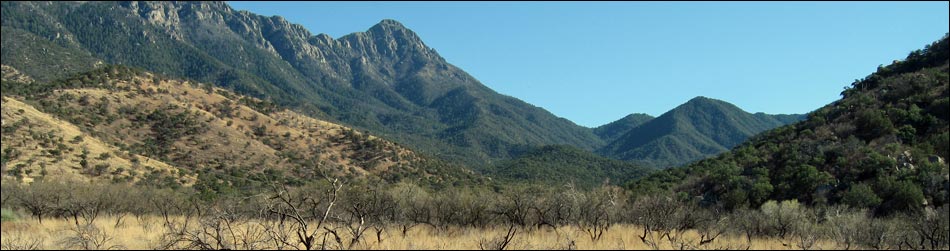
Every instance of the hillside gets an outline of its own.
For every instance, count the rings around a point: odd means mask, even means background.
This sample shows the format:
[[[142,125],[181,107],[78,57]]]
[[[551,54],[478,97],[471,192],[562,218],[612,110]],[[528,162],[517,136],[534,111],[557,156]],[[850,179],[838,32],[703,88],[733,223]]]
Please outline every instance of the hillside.
[[[854,83],[842,93],[841,99],[810,113],[805,121],[771,130],[757,136],[728,153],[687,166],[655,173],[630,185],[639,195],[667,189],[702,197],[707,204],[718,204],[730,208],[749,206],[756,207],[767,200],[784,200],[795,199],[808,204],[843,204],[860,208],[869,208],[880,214],[918,210],[925,206],[939,206],[948,203],[948,189],[950,185],[947,162],[950,139],[948,120],[950,105],[950,77],[948,63],[950,52],[949,37],[945,36],[938,41],[912,53],[905,59],[897,61]]]
[[[620,119],[607,124],[602,125],[593,129],[594,134],[601,138],[605,142],[612,142],[619,138],[630,130],[655,118],[647,114],[639,113],[633,113],[635,114],[630,114]]]
[[[637,161],[657,167],[670,167],[709,157],[727,151],[757,133],[801,119],[801,115],[769,115],[761,113],[751,114],[727,102],[703,97],[697,97],[655,118],[628,130],[606,146],[598,150],[598,152],[612,158]]]
[[[271,100],[282,107],[289,107],[303,114],[372,132],[425,153],[474,166],[517,155],[534,146],[553,144],[565,144],[591,150],[604,145],[603,141],[589,130],[515,98],[496,93],[462,70],[450,64],[416,34],[396,21],[384,20],[365,31],[334,38],[324,34],[315,34],[278,16],[266,17],[243,11],[236,11],[223,2],[2,2],[2,62],[38,80],[48,80],[91,69],[102,63],[128,65],[165,75],[212,83],[244,95]]]
[[[539,183],[547,185],[560,186],[572,183],[582,188],[591,188],[599,186],[605,183],[612,184],[622,184],[630,180],[644,176],[650,173],[653,169],[648,168],[622,161],[605,158],[590,152],[581,150],[570,146],[546,146],[533,149],[515,159],[504,161],[493,167],[487,174],[509,183]]]
[[[162,186],[190,185],[194,183],[220,189],[242,189],[268,181],[280,181],[285,184],[302,184],[323,175],[395,182],[406,178],[425,184],[477,183],[481,179],[469,171],[426,158],[398,145],[344,126],[315,119],[277,107],[272,103],[242,96],[207,84],[164,78],[154,74],[119,66],[108,66],[61,81],[24,83],[3,80],[3,176],[27,181],[48,176],[68,175],[82,179],[100,179],[120,181],[143,181]]]

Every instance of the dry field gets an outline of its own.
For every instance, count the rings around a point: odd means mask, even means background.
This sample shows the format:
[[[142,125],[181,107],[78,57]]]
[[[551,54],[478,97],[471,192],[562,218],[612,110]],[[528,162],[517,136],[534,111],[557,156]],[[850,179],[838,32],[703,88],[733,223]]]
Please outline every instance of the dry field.
[[[79,228],[72,220],[46,219],[40,223],[34,219],[25,219],[15,222],[2,223],[2,249],[143,249],[182,248],[187,245],[180,241],[177,246],[169,246],[166,228],[161,217],[149,217],[137,218],[127,215],[116,225],[116,217],[101,217],[94,222],[95,228]],[[420,225],[410,228],[405,237],[398,226],[384,228],[379,242],[374,229],[369,229],[357,243],[349,246],[348,241],[351,235],[346,234],[341,227],[342,246],[333,241],[332,234],[326,241],[329,249],[375,249],[379,250],[396,249],[476,249],[489,248],[491,242],[505,236],[509,229],[500,227],[484,229],[474,228],[452,228],[438,231],[429,226]],[[614,225],[597,241],[592,241],[585,231],[572,227],[533,229],[517,229],[506,249],[655,249],[639,238],[642,228],[630,225]],[[267,223],[245,221],[218,232],[210,231],[199,237],[213,244],[211,248],[256,249],[295,249],[304,247],[278,246],[272,239],[266,229]],[[780,250],[799,249],[791,239],[785,246],[778,240],[753,239],[751,246],[744,237],[723,235],[709,243],[699,246],[699,235],[689,232],[682,236],[683,243],[690,245],[684,248],[713,249],[775,249]],[[658,244],[660,249],[679,249],[664,237]],[[837,248],[833,243],[820,241],[811,248],[832,249]],[[221,236],[222,243],[215,242],[214,236]],[[176,222],[183,222],[180,217]],[[192,226],[198,225],[193,221]]]

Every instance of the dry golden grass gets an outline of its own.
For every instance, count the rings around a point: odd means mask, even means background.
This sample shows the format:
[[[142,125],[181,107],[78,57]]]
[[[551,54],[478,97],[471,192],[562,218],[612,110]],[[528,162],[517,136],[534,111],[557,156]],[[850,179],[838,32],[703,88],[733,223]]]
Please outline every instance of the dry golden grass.
[[[115,87],[106,89],[93,87],[55,90],[49,96],[35,97],[39,100],[24,101],[22,97],[3,97],[2,116],[4,125],[19,125],[14,133],[4,133],[3,138],[4,149],[13,149],[17,152],[7,165],[22,170],[20,182],[28,183],[35,179],[50,177],[79,180],[110,180],[117,178],[136,181],[155,172],[160,177],[171,177],[187,187],[198,179],[192,170],[225,167],[247,169],[256,172],[263,166],[284,171],[299,167],[300,159],[312,157],[321,161],[320,165],[339,175],[350,174],[357,176],[375,175],[393,172],[413,173],[418,170],[411,162],[420,159],[412,151],[387,141],[371,136],[357,142],[343,136],[350,128],[285,110],[263,113],[241,104],[241,96],[219,88],[205,89],[184,81],[160,80],[145,74],[130,81],[117,79],[109,80]],[[164,110],[173,115],[184,111],[192,114],[195,122],[207,130],[178,139],[170,144],[166,159],[175,161],[166,163],[150,157],[133,154],[126,147],[150,143],[152,132],[149,125],[138,123],[136,117],[156,110]],[[41,100],[57,104],[65,115],[47,113],[30,104]],[[88,167],[85,171],[79,164],[82,150],[88,150]],[[96,166],[105,166],[104,170],[95,176],[88,173]],[[371,140],[379,147],[370,149],[362,146]],[[0,175],[7,180],[14,180],[14,176],[6,171]],[[92,119],[97,114],[113,119]],[[139,115],[130,115],[120,109],[131,110]],[[262,134],[254,128],[264,128]],[[81,136],[80,142],[72,140]]]
[[[485,229],[473,228],[452,228],[440,231],[427,226],[412,227],[404,237],[398,228],[394,226],[385,230],[382,235],[382,242],[377,241],[377,236],[371,229],[365,233],[361,241],[353,246],[354,249],[388,250],[393,249],[479,249],[479,245],[483,240],[490,239],[505,235],[507,228],[498,227]],[[593,241],[581,230],[574,227],[562,227],[556,230],[550,228],[519,230],[507,249],[620,249],[624,250],[653,249],[650,245],[643,243],[637,236],[643,229],[630,225],[618,225],[610,228],[599,241]],[[120,225],[115,226],[116,217],[102,217],[93,223],[107,236],[102,248],[145,249],[153,249],[159,247],[165,230],[160,217],[146,217],[142,220],[131,217],[125,217]],[[77,249],[76,245],[69,245],[68,239],[75,236],[76,225],[71,221],[59,219],[48,219],[39,224],[34,218],[13,223],[8,222],[3,224],[0,239],[5,249],[15,242],[21,245],[34,240],[38,241],[40,248],[55,249]],[[785,246],[779,240],[763,239],[754,239],[750,246],[743,236],[722,236],[711,243],[698,247],[702,249],[759,249],[782,250],[797,249],[794,245]],[[261,224],[251,221],[237,226],[238,229],[254,228],[260,230]],[[819,242],[813,249],[832,249],[836,247],[832,242]],[[698,243],[698,234],[688,231],[685,238]],[[670,249],[674,247],[664,238],[660,243],[660,249]],[[268,242],[260,242],[255,248],[270,249],[275,247]],[[349,236],[343,234],[344,244]],[[178,218],[178,223],[184,219]]]
[[[35,177],[41,176],[44,171],[50,176],[66,179],[74,179],[85,180],[84,176],[80,174],[79,155],[83,149],[89,151],[88,160],[90,166],[105,164],[111,167],[129,167],[134,166],[126,156],[134,156],[140,159],[149,159],[145,156],[130,154],[121,154],[119,148],[104,142],[98,138],[90,136],[75,125],[38,110],[32,106],[10,97],[2,97],[2,116],[4,125],[21,122],[26,124],[23,129],[17,130],[9,135],[4,135],[3,148],[15,148],[20,152],[7,164],[11,166],[24,165],[24,171],[29,171],[22,180],[28,183]],[[44,142],[33,137],[33,133],[40,135],[50,135],[52,140],[67,147],[60,156],[51,155],[47,151],[57,149],[56,145]],[[148,168],[170,172],[176,169],[158,160],[154,160],[141,163],[142,168]],[[108,154],[112,156],[107,159],[95,158],[103,154]],[[82,141],[72,141],[76,136],[82,136]],[[119,175],[129,176],[128,172]],[[132,178],[137,181],[137,176]]]

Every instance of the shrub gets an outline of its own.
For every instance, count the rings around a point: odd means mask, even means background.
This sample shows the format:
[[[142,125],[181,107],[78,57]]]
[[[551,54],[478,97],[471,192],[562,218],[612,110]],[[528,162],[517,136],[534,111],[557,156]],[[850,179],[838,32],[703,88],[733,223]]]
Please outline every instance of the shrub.
[[[18,216],[14,211],[7,209],[0,209],[0,222],[16,221],[19,217]]]

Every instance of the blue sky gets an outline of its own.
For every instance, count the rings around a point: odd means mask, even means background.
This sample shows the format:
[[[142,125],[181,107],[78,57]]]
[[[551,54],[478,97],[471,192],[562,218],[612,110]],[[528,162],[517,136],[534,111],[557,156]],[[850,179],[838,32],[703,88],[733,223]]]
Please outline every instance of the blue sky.
[[[228,2],[234,8],[267,16],[278,15],[304,26],[314,34],[325,33],[337,38],[353,32],[364,31],[383,19],[395,19],[415,32],[449,62],[461,68],[497,92],[521,99],[581,125],[591,127],[611,122],[631,113],[645,113],[657,116],[698,95],[724,100],[751,112],[782,113],[806,113],[838,99],[842,88],[874,71],[876,67],[905,57],[909,52],[939,39],[949,31],[949,2]]]

